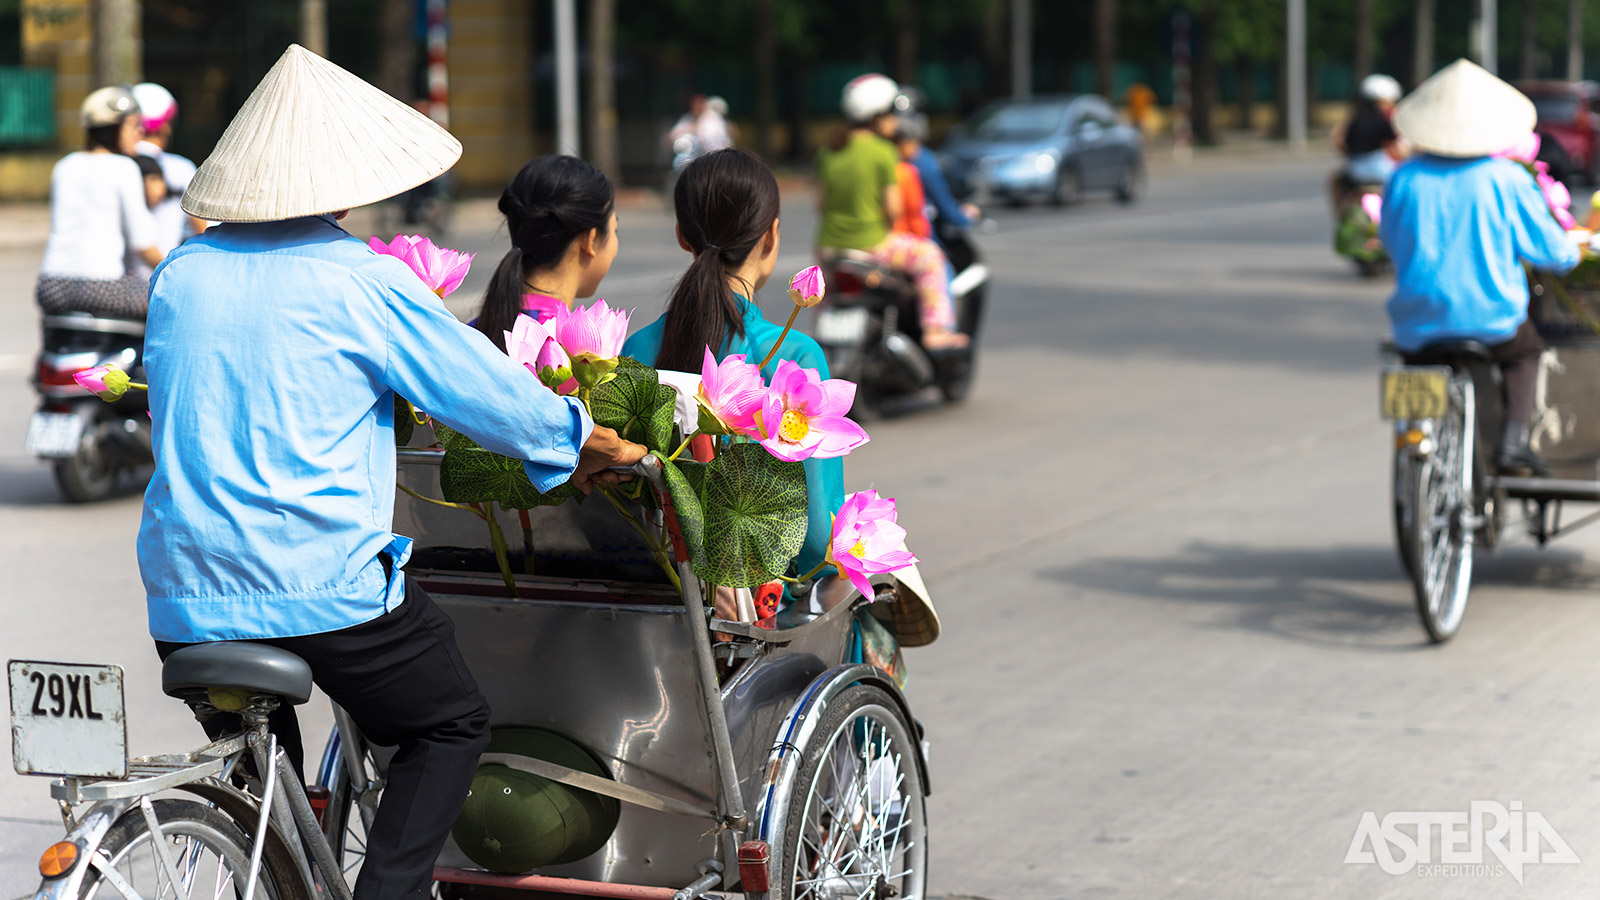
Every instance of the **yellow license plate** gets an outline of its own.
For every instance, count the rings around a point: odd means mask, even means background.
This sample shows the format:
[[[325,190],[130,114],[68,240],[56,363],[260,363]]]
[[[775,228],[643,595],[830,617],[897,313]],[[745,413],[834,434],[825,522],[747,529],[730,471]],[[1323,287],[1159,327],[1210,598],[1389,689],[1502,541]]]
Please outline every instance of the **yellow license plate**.
[[[1381,379],[1381,404],[1383,418],[1395,420],[1435,419],[1444,418],[1449,406],[1448,393],[1451,370],[1446,367],[1397,367],[1384,370]]]

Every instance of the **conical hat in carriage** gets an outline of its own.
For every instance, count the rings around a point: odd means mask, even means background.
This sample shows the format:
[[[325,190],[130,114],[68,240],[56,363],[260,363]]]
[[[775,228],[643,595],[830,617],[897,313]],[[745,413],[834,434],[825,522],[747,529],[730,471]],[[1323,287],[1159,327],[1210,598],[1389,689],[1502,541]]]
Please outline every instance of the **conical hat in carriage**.
[[[1537,114],[1531,100],[1511,85],[1466,59],[1459,59],[1425,81],[1396,105],[1394,124],[1400,135],[1424,152],[1441,156],[1462,158],[1488,156],[1505,150],[1533,131]]]
[[[447,172],[461,156],[461,142],[431,119],[344,69],[298,45],[291,45],[252,92],[192,181],[181,201],[182,210],[201,219],[228,222],[273,221],[351,209],[385,200]]]

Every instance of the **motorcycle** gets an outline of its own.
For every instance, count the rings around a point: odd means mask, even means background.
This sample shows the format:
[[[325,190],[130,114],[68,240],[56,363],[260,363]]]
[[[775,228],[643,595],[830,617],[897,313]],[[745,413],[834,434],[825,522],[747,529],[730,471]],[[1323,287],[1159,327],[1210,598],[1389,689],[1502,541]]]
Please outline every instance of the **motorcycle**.
[[[29,424],[25,446],[30,454],[52,463],[55,479],[64,498],[71,502],[90,502],[110,497],[120,476],[153,465],[151,426],[145,393],[134,389],[113,403],[105,403],[74,381],[74,373],[111,362],[128,371],[135,381],[144,381],[142,362],[144,327],[143,322],[93,316],[85,312],[43,316],[43,337],[33,382],[41,401]]]
[[[1351,260],[1363,277],[1375,277],[1385,270],[1389,262],[1387,254],[1377,236],[1377,211],[1381,208],[1382,186],[1359,184],[1342,170],[1335,178],[1333,193],[1335,212],[1334,249],[1339,255]]]
[[[971,343],[963,349],[930,351],[923,347],[916,285],[906,274],[884,266],[866,254],[853,251],[832,251],[822,260],[830,288],[817,310],[811,333],[825,351],[832,377],[847,379],[857,384],[856,400],[850,414],[859,420],[881,416],[886,402],[937,387],[947,403],[961,402],[969,391],[975,371],[977,345],[990,276],[968,231],[938,222],[940,238],[956,274],[949,287],[957,312],[957,328],[971,337]]]

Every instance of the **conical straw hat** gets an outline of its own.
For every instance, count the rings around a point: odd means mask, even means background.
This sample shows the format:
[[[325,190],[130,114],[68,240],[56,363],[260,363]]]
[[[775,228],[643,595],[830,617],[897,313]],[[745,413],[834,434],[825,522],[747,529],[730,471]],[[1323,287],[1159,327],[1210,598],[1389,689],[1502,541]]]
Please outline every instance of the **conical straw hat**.
[[[1490,155],[1505,150],[1532,131],[1536,121],[1535,107],[1528,98],[1511,85],[1466,59],[1460,59],[1431,76],[1397,105],[1394,122],[1399,133],[1414,145],[1427,153],[1451,157],[1473,157]]]
[[[227,222],[273,221],[350,209],[381,201],[425,182],[449,170],[461,156],[461,143],[429,118],[349,72],[298,45],[291,45],[253,91],[191,182],[181,201],[182,210],[198,218]]]

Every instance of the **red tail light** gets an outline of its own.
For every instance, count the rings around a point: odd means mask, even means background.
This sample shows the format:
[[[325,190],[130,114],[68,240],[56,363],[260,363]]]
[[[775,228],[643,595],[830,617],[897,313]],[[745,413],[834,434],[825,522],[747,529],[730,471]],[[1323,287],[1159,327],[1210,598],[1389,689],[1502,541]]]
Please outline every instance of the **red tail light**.
[[[76,384],[73,377],[74,374],[85,369],[76,367],[68,369],[59,369],[42,361],[37,366],[37,377],[40,384],[51,386],[71,386]]]
[[[863,293],[866,289],[866,285],[856,273],[846,270],[835,270],[832,274],[831,287],[834,292],[845,294]]]

